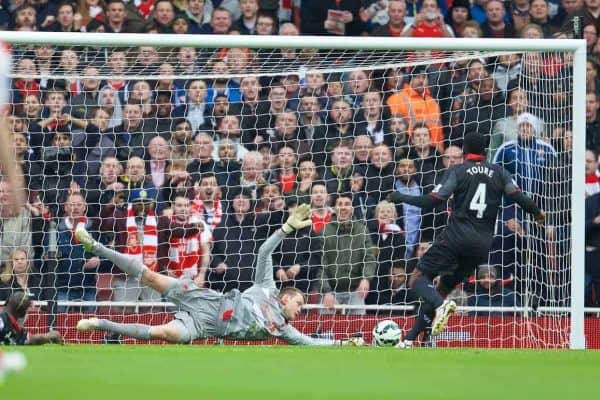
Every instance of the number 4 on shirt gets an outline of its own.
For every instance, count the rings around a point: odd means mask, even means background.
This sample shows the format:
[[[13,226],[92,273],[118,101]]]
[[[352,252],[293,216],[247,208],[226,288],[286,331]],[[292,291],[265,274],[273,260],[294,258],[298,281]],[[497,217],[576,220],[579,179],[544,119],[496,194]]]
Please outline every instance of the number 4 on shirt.
[[[480,183],[477,188],[475,192],[469,205],[469,209],[477,212],[476,217],[480,219],[483,218],[484,212],[487,207],[486,200],[486,183]]]

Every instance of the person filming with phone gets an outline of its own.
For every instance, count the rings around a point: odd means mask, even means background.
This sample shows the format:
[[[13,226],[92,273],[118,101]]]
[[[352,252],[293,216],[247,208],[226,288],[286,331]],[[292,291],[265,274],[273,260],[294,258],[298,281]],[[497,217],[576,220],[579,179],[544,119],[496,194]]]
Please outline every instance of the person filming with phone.
[[[420,12],[416,15],[413,22],[407,26],[401,34],[401,36],[410,37],[454,37],[452,29],[444,23],[444,19],[437,2],[437,0],[423,0]]]

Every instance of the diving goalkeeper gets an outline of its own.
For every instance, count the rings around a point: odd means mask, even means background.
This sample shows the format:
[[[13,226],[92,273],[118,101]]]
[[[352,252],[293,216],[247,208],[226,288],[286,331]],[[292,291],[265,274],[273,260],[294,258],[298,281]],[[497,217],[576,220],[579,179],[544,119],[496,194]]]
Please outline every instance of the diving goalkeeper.
[[[75,228],[75,236],[87,251],[108,259],[126,273],[140,279],[142,283],[160,292],[165,298],[178,306],[179,310],[175,313],[173,321],[163,325],[153,326],[138,324],[115,323],[105,319],[92,318],[79,320],[77,327],[79,331],[105,331],[145,340],[158,339],[173,343],[189,343],[196,339],[213,337],[240,340],[262,340],[272,337],[281,339],[290,344],[299,345],[330,346],[343,344],[363,345],[362,338],[352,338],[347,341],[312,338],[301,333],[288,323],[297,318],[305,302],[304,294],[297,289],[288,287],[278,292],[273,277],[272,253],[286,235],[306,227],[312,223],[310,216],[311,211],[309,205],[302,205],[292,211],[286,223],[262,244],[258,253],[255,282],[252,287],[243,292],[233,290],[225,294],[208,289],[198,287],[191,279],[177,279],[159,274],[148,269],[139,258],[121,254],[106,247],[94,240],[81,224]]]

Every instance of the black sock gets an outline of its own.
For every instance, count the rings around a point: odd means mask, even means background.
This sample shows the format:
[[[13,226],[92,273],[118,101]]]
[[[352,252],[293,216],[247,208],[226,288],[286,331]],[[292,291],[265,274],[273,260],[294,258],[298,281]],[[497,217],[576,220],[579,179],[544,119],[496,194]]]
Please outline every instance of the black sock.
[[[432,323],[435,312],[435,310],[432,306],[425,303],[422,303],[420,307],[414,323],[409,331],[403,339],[413,341],[417,339],[420,333],[425,331],[427,335],[427,330],[431,330]]]
[[[412,289],[416,295],[422,298],[424,302],[428,303],[430,305],[435,309],[442,305],[443,299],[435,287],[432,281],[427,279],[428,278],[421,277],[414,282]]]

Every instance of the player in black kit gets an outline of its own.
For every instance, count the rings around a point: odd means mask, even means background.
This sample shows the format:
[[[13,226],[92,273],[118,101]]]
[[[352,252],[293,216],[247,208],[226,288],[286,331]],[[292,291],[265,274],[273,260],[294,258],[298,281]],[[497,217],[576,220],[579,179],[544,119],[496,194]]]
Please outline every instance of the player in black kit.
[[[51,331],[45,334],[40,334],[30,335],[22,325],[21,321],[25,318],[32,303],[25,292],[19,291],[13,293],[8,299],[4,310],[0,311],[0,345],[39,345],[49,343],[63,343],[63,339],[58,331]]]
[[[443,183],[436,186],[431,193],[421,196],[412,196],[394,192],[389,199],[396,203],[403,202],[426,209],[430,209],[453,196],[454,206],[448,225],[422,257],[414,271],[409,283],[411,288],[423,301],[413,327],[406,336],[404,344],[408,347],[420,332],[431,326],[431,336],[438,336],[445,328],[449,318],[456,310],[455,301],[444,301],[433,282],[434,277],[440,276],[440,285],[442,290],[448,290],[469,275],[481,264],[486,262],[493,239],[497,215],[504,194],[517,203],[526,211],[534,215],[537,223],[544,224],[546,215],[532,200],[522,192],[503,167],[485,162],[485,138],[476,132],[465,136],[463,144],[465,163],[450,168]]]

